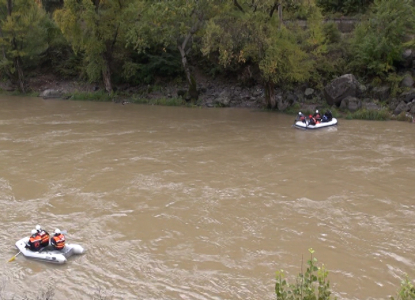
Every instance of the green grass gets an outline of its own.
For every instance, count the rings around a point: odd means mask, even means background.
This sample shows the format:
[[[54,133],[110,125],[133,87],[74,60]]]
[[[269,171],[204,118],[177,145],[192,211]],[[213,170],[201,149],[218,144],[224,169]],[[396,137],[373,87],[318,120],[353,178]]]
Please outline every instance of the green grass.
[[[391,119],[391,113],[386,109],[376,110],[372,110],[362,109],[355,112],[348,112],[346,116],[346,119],[353,120],[351,119],[368,120],[376,120],[383,121]]]
[[[117,95],[113,94],[108,94],[107,92],[103,91],[99,91],[97,92],[77,92],[70,94],[69,94],[65,96],[69,96],[69,100],[84,101],[88,101],[107,102],[112,101],[112,99]]]
[[[172,106],[180,106],[184,105],[184,102],[182,98],[166,98],[164,97],[160,98],[150,99],[138,96],[133,96],[130,101],[133,103],[142,104],[153,105]]]
[[[11,91],[7,91],[0,88],[0,94],[7,95],[15,96],[26,97],[37,97],[39,96],[39,92],[30,91],[30,92],[23,93],[18,90]]]
[[[399,115],[395,116],[394,115],[390,118],[393,120],[401,121],[412,122],[412,117],[407,116],[407,113],[403,112],[402,111]]]

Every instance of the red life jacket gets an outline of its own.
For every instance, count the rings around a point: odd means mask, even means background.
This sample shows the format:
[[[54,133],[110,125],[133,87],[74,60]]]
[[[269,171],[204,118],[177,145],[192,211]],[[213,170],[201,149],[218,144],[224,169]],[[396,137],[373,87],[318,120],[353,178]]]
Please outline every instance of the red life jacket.
[[[41,236],[37,233],[36,235],[32,235],[29,239],[29,244],[30,250],[35,251],[39,251],[41,247],[41,240],[42,242]]]
[[[54,247],[59,250],[63,249],[65,246],[65,238],[63,234],[58,234],[60,235],[54,235],[51,242]]]
[[[42,229],[38,231],[38,232],[41,237],[41,246],[44,247],[49,245],[49,238],[50,238],[48,233],[44,230]]]

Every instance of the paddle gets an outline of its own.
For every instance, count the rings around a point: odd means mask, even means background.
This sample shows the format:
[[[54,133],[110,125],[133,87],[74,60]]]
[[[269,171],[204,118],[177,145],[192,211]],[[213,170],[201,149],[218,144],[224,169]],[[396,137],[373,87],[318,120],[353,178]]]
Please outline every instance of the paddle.
[[[10,259],[7,261],[10,262],[14,261],[17,256],[22,252],[20,251]]]

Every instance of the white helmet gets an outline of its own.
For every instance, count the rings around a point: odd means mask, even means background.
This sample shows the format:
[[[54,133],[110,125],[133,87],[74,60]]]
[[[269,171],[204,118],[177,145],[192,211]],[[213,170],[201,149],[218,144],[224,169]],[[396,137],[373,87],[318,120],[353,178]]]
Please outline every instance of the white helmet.
[[[317,111],[316,109],[316,113],[319,113],[318,109]]]
[[[61,233],[60,229],[56,229],[55,232],[55,234],[61,234]]]
[[[37,230],[35,229],[34,228],[31,232],[31,235],[33,235],[37,234]]]
[[[42,230],[41,229],[40,225],[36,225],[36,230],[38,231]]]
[[[301,111],[300,113],[299,111],[299,115],[302,115]]]

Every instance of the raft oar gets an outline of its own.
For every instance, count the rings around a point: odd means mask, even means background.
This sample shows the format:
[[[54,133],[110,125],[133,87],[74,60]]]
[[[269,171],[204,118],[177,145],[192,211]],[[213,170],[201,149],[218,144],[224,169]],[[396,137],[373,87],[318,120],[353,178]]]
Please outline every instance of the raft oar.
[[[22,252],[20,251],[10,259],[7,261],[10,262],[14,261],[17,256]]]

